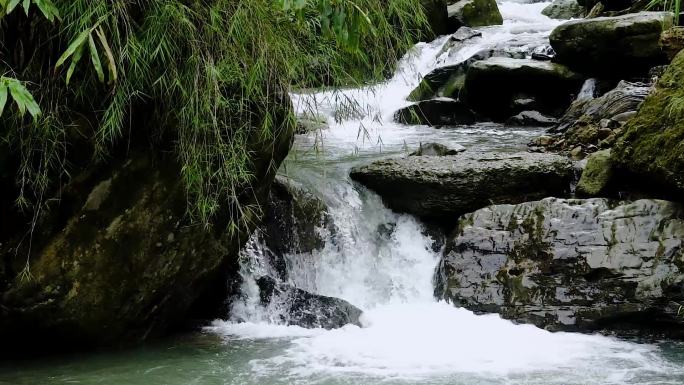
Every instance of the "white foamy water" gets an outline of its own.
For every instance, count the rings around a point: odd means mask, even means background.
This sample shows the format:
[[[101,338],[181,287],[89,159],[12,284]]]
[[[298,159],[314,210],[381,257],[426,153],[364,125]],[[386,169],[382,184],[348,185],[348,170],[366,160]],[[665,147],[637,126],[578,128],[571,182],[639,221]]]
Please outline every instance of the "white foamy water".
[[[553,333],[528,325],[516,325],[495,315],[477,315],[434,299],[433,275],[441,254],[432,250],[433,241],[420,223],[410,216],[399,215],[385,208],[379,197],[352,183],[347,176],[351,167],[384,157],[401,155],[421,142],[435,141],[447,144],[462,144],[470,150],[523,151],[528,140],[542,132],[534,129],[513,129],[494,124],[440,129],[420,126],[404,126],[391,122],[394,111],[407,105],[406,96],[419,84],[421,77],[437,67],[457,63],[482,50],[503,48],[527,52],[548,42],[549,33],[559,22],[539,14],[548,3],[528,4],[509,2],[500,4],[504,25],[480,29],[483,36],[472,40],[456,54],[440,54],[447,37],[420,44],[402,60],[395,76],[385,83],[365,88],[294,95],[295,104],[302,115],[314,111],[328,120],[329,128],[297,138],[293,152],[282,172],[299,181],[326,201],[336,226],[335,234],[328,234],[324,249],[314,253],[287,255],[289,283],[313,293],[342,298],[364,310],[361,327],[349,325],[337,330],[308,329],[278,324],[277,309],[262,308],[254,278],[273,271],[264,260],[263,246],[254,241],[243,255],[244,299],[234,304],[232,321],[217,321],[207,330],[225,337],[228,345],[250,341],[286,341],[286,345],[249,360],[250,373],[261,383],[342,384],[405,383],[438,384],[680,384],[684,379],[684,369],[664,359],[657,346],[623,341],[607,337],[567,333]]]

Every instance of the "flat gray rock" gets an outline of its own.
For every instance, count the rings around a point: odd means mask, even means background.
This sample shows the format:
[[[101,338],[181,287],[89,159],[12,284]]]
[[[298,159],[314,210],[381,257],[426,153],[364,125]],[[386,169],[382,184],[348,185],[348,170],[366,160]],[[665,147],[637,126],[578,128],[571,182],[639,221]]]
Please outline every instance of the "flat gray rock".
[[[382,160],[351,170],[351,177],[379,194],[390,208],[396,211],[410,213],[422,218],[440,220],[455,223],[459,215],[470,212],[494,203],[518,203],[550,196],[563,196],[568,193],[574,174],[572,161],[565,157],[551,154],[519,153],[465,153],[452,156],[424,156]]]

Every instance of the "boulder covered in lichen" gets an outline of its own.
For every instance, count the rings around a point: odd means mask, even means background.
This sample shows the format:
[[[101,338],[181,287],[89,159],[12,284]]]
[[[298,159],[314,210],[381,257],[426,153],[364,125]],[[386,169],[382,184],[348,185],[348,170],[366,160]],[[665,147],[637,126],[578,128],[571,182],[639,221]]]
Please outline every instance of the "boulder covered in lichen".
[[[684,297],[684,208],[677,203],[655,200],[641,200],[633,202],[619,202],[602,199],[572,200],[549,198],[544,200],[516,205],[491,206],[461,217],[458,228],[449,239],[438,270],[436,296],[479,313],[499,313],[505,318],[553,330],[580,331],[607,331],[630,335],[648,334],[680,338],[684,336],[684,322],[679,305]]]

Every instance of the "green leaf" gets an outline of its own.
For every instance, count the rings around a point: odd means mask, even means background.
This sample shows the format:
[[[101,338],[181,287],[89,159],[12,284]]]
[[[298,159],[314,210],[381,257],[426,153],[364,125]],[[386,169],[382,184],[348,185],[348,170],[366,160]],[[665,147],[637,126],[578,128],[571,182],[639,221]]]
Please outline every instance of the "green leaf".
[[[6,13],[9,14],[15,9],[18,4],[19,4],[20,0],[9,0],[9,5],[8,3]]]
[[[55,18],[59,19],[59,13],[57,9],[54,5],[50,0],[34,0],[34,2],[40,10],[45,17],[47,19],[51,22],[54,22]]]
[[[108,60],[108,66],[110,77],[110,83],[116,82],[117,78],[117,69],[115,60],[111,49],[107,41],[103,30],[101,26],[96,29],[99,40],[105,51],[105,54]]]
[[[3,112],[7,101],[8,95],[8,88],[6,83],[4,82],[0,82],[0,115],[1,117]]]
[[[102,66],[97,49],[95,42],[91,33],[88,38],[91,61],[96,72],[99,80],[102,83],[104,83],[104,74]]]
[[[67,72],[66,79],[66,84],[68,85],[77,65],[81,58],[83,54],[85,47],[84,45],[81,45],[79,49],[75,52],[72,58],[71,64]]]
[[[58,60],[55,66],[57,68],[64,64],[68,58],[76,52],[82,47],[90,33],[89,29],[80,33],[72,42],[67,49]]]
[[[30,0],[24,0],[23,3],[23,7],[26,14],[27,17],[29,14],[29,10],[31,2]]]

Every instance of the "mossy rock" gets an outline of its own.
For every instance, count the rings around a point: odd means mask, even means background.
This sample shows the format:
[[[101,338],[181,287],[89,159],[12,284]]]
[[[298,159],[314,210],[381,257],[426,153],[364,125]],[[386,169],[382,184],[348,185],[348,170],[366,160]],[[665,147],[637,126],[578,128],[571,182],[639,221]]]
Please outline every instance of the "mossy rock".
[[[461,0],[448,6],[448,11],[449,21],[452,29],[455,30],[463,26],[472,27],[478,27],[495,25],[499,25],[503,24],[503,19],[495,0]]]
[[[586,74],[605,78],[622,79],[641,76],[645,77],[650,68],[667,62],[666,56],[659,44],[661,33],[672,25],[673,15],[668,12],[640,12],[640,13],[611,17],[600,17],[589,19],[572,20],[557,27],[550,35],[550,42],[556,53],[555,61],[566,65],[572,69]]]
[[[613,158],[619,168],[639,177],[637,184],[644,185],[643,181],[651,182],[668,191],[675,193],[684,191],[684,52],[680,52],[657,84],[655,90],[644,102],[635,117],[628,122],[622,135],[618,140],[613,151]]]
[[[554,0],[551,4],[542,10],[542,14],[550,18],[555,19],[567,19],[578,18],[583,17],[586,13],[585,8],[580,5],[576,0]]]
[[[610,150],[604,150],[591,154],[587,160],[587,164],[583,172],[576,189],[578,195],[590,197],[595,197],[600,195],[605,192],[609,184],[613,174],[613,165]]]

